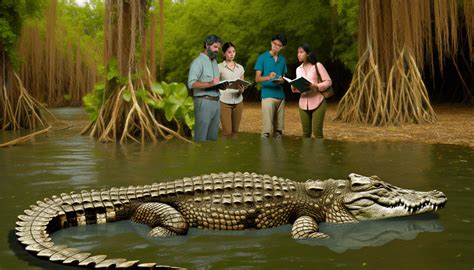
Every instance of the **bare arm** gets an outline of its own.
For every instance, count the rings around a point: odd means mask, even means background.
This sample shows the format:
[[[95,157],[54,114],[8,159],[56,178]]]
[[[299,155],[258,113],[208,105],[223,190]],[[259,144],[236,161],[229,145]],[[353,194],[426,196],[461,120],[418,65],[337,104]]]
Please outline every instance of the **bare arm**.
[[[202,89],[204,88],[208,88],[218,83],[219,83],[219,77],[215,77],[212,82],[206,82],[196,81],[192,84],[192,88]]]
[[[271,80],[271,79],[275,78],[276,74],[275,72],[271,72],[268,76],[262,76],[262,71],[258,70],[256,72],[255,78],[255,82],[259,83],[265,81]]]
[[[201,89],[210,87],[215,84],[213,83],[215,82],[210,81],[212,82],[205,82],[197,81],[192,84],[192,88]]]

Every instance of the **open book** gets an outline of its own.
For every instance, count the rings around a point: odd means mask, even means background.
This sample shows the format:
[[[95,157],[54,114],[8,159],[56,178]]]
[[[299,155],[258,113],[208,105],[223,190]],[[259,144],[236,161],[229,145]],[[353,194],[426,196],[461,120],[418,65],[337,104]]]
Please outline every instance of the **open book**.
[[[238,80],[229,81],[228,80],[229,84],[226,89],[239,89],[239,87],[243,86],[243,88],[246,88],[251,85],[251,83],[245,80],[240,79],[236,79]]]
[[[210,87],[204,89],[218,89],[222,90],[231,89],[239,89],[240,86],[242,86],[245,88],[246,88],[251,85],[251,83],[245,80],[239,79],[235,79],[237,80],[224,80]],[[228,83],[227,87],[224,89],[222,89],[222,86],[227,83]]]
[[[308,80],[303,77],[301,77],[293,79],[293,80],[286,77],[283,77],[283,79],[294,87],[298,89],[301,93],[303,93],[310,90],[308,86],[312,85],[311,84]]]

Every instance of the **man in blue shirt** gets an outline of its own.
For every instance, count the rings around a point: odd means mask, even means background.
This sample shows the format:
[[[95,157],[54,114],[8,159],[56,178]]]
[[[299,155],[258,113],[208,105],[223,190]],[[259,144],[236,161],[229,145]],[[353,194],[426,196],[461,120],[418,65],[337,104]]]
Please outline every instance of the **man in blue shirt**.
[[[221,45],[221,41],[219,37],[215,35],[209,35],[204,42],[204,49],[197,58],[194,59],[190,67],[188,78],[188,87],[193,90],[195,119],[194,140],[197,142],[208,140],[217,140],[220,117],[219,88],[213,86],[218,83],[220,76],[216,59]]]
[[[256,74],[255,79],[256,83],[261,83],[262,113],[262,137],[269,137],[272,135],[277,138],[281,137],[284,126],[284,117],[285,97],[282,85],[284,81],[282,77],[287,73],[287,67],[285,58],[279,54],[280,50],[287,44],[287,40],[284,34],[277,34],[272,36],[271,46],[271,50],[264,53],[259,56],[255,65]]]

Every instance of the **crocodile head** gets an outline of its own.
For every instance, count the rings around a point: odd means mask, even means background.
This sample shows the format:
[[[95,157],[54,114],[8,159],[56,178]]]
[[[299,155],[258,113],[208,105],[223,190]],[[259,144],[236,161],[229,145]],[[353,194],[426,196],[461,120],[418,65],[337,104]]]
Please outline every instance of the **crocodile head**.
[[[322,205],[326,211],[325,212],[324,220],[328,222],[343,223],[354,222],[362,220],[372,220],[395,217],[407,216],[429,212],[433,212],[441,208],[445,205],[447,199],[443,192],[435,191],[423,192],[399,188],[380,180],[377,176],[371,176],[369,177],[351,173],[347,180],[338,180],[330,179],[325,181],[315,180],[308,180],[305,185],[308,195],[317,201],[317,205]]]
[[[444,206],[447,200],[445,194],[436,190],[425,192],[416,191],[397,187],[380,180],[377,176],[368,177],[352,173],[349,176],[349,187],[347,187],[347,193],[343,194],[343,203],[345,207],[356,220],[370,220],[406,216],[436,211]]]

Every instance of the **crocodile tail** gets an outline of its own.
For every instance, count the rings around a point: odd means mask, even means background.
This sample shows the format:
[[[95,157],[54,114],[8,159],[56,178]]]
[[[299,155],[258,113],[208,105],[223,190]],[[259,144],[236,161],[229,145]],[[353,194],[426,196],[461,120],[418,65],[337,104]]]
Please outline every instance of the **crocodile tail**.
[[[157,263],[143,263],[137,260],[129,260],[121,258],[109,258],[105,255],[95,255],[83,252],[76,248],[71,248],[64,245],[56,245],[51,239],[49,235],[55,231],[68,227],[99,223],[113,222],[130,218],[131,208],[135,201],[146,201],[150,194],[143,193],[143,188],[139,187],[118,188],[99,191],[94,190],[90,192],[86,191],[79,193],[63,194],[39,201],[25,210],[23,214],[18,216],[16,224],[16,235],[20,243],[24,245],[26,250],[40,257],[57,263],[77,265],[82,267],[109,268],[135,268],[158,269],[181,269],[183,268],[155,264]]]

